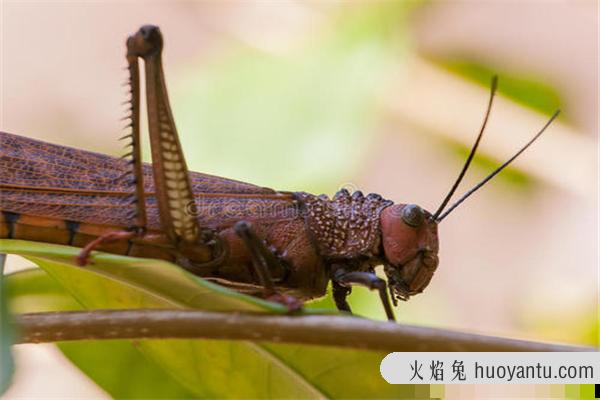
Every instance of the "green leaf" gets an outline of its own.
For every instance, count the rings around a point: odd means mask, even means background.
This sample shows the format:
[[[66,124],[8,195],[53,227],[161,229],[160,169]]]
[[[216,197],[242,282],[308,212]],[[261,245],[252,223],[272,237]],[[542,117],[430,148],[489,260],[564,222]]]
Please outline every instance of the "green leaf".
[[[4,280],[4,264],[6,256],[5,254],[0,254],[0,395],[5,392],[10,385],[14,368],[14,364],[11,352],[11,346],[14,336],[10,319],[8,307],[8,299],[6,295]]]
[[[189,391],[161,367],[143,355],[136,347],[136,343],[123,340],[116,340],[112,341],[96,341],[66,342],[58,343],[59,348],[67,358],[104,390],[114,398],[121,399],[188,399],[194,397],[193,393]]]
[[[106,308],[130,308],[133,303],[138,307],[157,308],[194,308],[202,304],[202,309],[216,311],[236,310],[259,311],[277,313],[286,313],[284,306],[235,292],[192,275],[176,265],[161,260],[134,258],[95,252],[90,264],[84,268],[76,267],[75,258],[80,250],[76,248],[50,244],[29,242],[17,240],[0,240],[0,250],[25,257],[40,266],[60,284],[69,290],[73,297],[87,308],[99,308],[93,304],[101,304]],[[94,298],[91,305],[88,297]],[[87,294],[94,293],[92,297]]]
[[[314,398],[319,397],[414,397],[413,386],[388,385],[379,375],[379,364],[385,353],[342,349],[319,346],[309,346],[210,340],[146,340],[138,342],[138,348],[147,356],[162,367],[191,393],[197,397],[259,397],[263,398],[286,397]],[[45,270],[87,308],[125,308],[145,307],[192,308],[208,310],[245,310],[281,312],[279,307],[229,291],[204,281],[167,262],[95,253],[91,267],[82,268],[74,266],[74,258],[79,250],[69,247],[11,240],[0,240],[0,250],[26,256]],[[111,363],[110,368],[119,368],[118,363]]]
[[[71,311],[84,309],[83,307],[54,280],[49,277],[47,273],[38,268],[33,268],[15,272],[10,274],[5,277],[5,287],[10,306],[10,312],[17,314],[39,312],[62,311]]]
[[[147,358],[136,349],[135,344],[128,341],[119,340],[117,341],[90,341],[57,343],[59,348],[67,358],[104,390],[114,398],[189,398],[194,396],[182,386],[163,369]],[[7,296],[13,313],[25,313],[49,311],[65,311],[82,309],[80,304],[43,270],[35,268],[10,274],[5,279]]]

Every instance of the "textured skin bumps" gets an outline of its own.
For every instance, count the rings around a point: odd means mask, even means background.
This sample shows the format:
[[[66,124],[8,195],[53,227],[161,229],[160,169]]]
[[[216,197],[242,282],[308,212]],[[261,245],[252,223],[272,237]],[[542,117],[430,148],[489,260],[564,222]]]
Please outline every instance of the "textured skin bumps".
[[[308,227],[321,255],[327,258],[336,259],[352,259],[362,256],[370,257],[377,253],[379,247],[381,234],[379,224],[379,217],[383,209],[393,204],[393,201],[386,200],[377,194],[371,194],[364,196],[359,190],[351,194],[343,188],[331,199],[323,195],[317,197],[307,193],[296,193],[305,206],[305,215]]]

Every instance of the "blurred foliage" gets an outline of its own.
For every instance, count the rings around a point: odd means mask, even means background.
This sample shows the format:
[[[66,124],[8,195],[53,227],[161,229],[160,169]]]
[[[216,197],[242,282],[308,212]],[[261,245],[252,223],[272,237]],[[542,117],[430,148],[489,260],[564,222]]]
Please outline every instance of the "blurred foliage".
[[[499,81],[497,90],[499,94],[524,106],[550,116],[558,109],[563,109],[563,102],[557,90],[549,85],[526,75],[507,71],[502,71],[497,68],[468,60],[455,58],[451,59],[435,59],[431,61],[451,72],[479,85],[489,88],[492,76],[498,75]],[[532,189],[536,182],[532,177],[513,166],[509,166],[496,178],[517,186],[523,189]],[[491,173],[506,160],[498,160],[489,155],[480,153],[473,159],[472,168]],[[447,147],[455,152],[462,159],[466,159],[471,148],[461,143],[445,140]],[[564,118],[564,110],[558,118]]]
[[[561,313],[560,318],[561,324],[557,325],[556,321],[557,317],[555,313],[542,315],[537,311],[534,318],[525,308],[519,322],[523,329],[536,337],[543,337],[548,340],[585,345],[590,345],[600,347],[600,320],[598,317],[598,305],[593,302],[589,302],[578,307],[574,307],[568,315]],[[596,316],[596,318],[590,318],[590,316]],[[566,325],[570,329],[564,329]]]
[[[502,181],[516,186],[521,189],[533,189],[536,184],[536,180],[518,168],[519,167],[508,166],[499,174],[494,178],[495,182]],[[488,153],[479,152],[475,156],[470,167],[471,171],[477,170],[485,176],[487,176],[499,167],[505,160],[496,159]],[[464,145],[464,144],[448,140],[445,140],[445,144],[449,151],[454,151],[458,158],[462,160],[466,160],[470,152],[471,148]],[[517,144],[515,151],[519,148]]]
[[[4,271],[4,267],[6,258],[6,254],[0,253],[0,396],[9,387],[12,377],[14,368],[14,364],[11,352],[11,347],[14,336],[10,319],[8,307],[8,298],[6,292]]]
[[[491,77],[495,74],[499,76],[498,93],[520,104],[547,115],[551,115],[558,109],[562,109],[564,104],[558,91],[551,86],[525,74],[518,74],[508,71],[502,71],[496,68],[471,61],[465,60],[436,60],[438,64],[450,71],[471,81],[489,88]],[[559,118],[565,118],[564,111]]]
[[[341,9],[300,43],[283,53],[268,53],[238,42],[231,44],[224,53],[207,64],[194,65],[170,75],[174,83],[174,109],[190,165],[193,169],[283,189],[334,192],[340,184],[347,181],[361,162],[371,138],[369,134],[377,121],[376,96],[405,57],[406,45],[406,18],[417,2],[378,2]]]
[[[197,397],[329,397],[333,398],[362,397],[414,397],[414,386],[388,385],[379,374],[379,364],[385,353],[328,347],[218,340],[141,340],[133,347],[125,344],[95,344],[91,347],[77,344],[61,346],[67,356],[87,375],[110,393],[118,393],[141,398],[149,391],[134,384],[126,385],[116,372],[140,381],[166,373],[175,380],[165,380],[165,385],[175,385],[174,393],[186,397],[188,392]],[[190,308],[208,310],[250,310],[268,312],[284,312],[283,307],[231,291],[198,278],[175,265],[163,261],[125,257],[95,252],[91,264],[84,269],[75,265],[75,258],[79,250],[71,247],[13,240],[0,240],[0,250],[24,256],[44,269],[62,288],[48,282],[37,271],[15,274],[16,282],[11,284],[11,292],[20,296],[45,296],[56,301],[55,306],[60,307],[65,305],[64,293],[68,293],[87,309],[150,308]],[[144,361],[134,351],[135,347],[153,362],[134,376],[128,368]],[[41,293],[18,288],[18,282],[35,282]],[[106,372],[106,358],[103,349],[115,356],[110,363],[113,373]],[[156,393],[169,393],[168,387],[156,389]],[[348,380],[347,376],[359,376],[360,379]],[[32,304],[21,298],[17,303]],[[152,382],[158,386],[162,381],[157,379]],[[156,372],[155,365],[164,370]]]

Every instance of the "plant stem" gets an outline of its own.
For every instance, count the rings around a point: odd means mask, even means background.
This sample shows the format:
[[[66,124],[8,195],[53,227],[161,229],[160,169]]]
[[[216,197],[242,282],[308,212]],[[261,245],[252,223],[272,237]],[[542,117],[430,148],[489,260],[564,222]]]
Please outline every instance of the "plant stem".
[[[129,310],[110,310],[34,313],[17,316],[15,322],[21,335],[17,343],[41,343],[59,341],[117,339],[216,339],[261,341],[345,347],[368,350],[390,351],[597,351],[597,348],[552,344],[472,334],[433,328],[420,327],[341,316],[314,315],[310,316],[287,316],[209,312],[189,310],[133,309]]]

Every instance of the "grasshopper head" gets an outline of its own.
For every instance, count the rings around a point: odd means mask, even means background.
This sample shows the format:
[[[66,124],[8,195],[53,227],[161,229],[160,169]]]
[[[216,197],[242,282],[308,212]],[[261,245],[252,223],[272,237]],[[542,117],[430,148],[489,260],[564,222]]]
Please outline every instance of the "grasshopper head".
[[[128,56],[144,58],[151,55],[159,53],[162,49],[163,45],[163,39],[159,27],[152,25],[144,25],[134,34],[128,37],[127,44]]]
[[[464,201],[500,172],[513,161],[539,137],[559,114],[558,109],[540,131],[516,153],[451,205],[447,207],[449,201],[455,192],[464,176],[474,156],[488,120],[497,85],[497,77],[492,77],[490,99],[482,126],[468,157],[458,177],[439,207],[433,215],[413,204],[399,204],[388,207],[381,212],[380,221],[385,259],[384,265],[393,299],[407,300],[410,296],[422,292],[429,283],[438,265],[438,252],[439,248],[437,229],[438,224]]]
[[[393,299],[407,300],[411,296],[422,292],[429,283],[438,265],[438,253],[439,247],[438,243],[437,222],[432,218],[431,214],[414,204],[396,204],[383,210],[380,217],[382,240],[386,260],[385,269]]]

